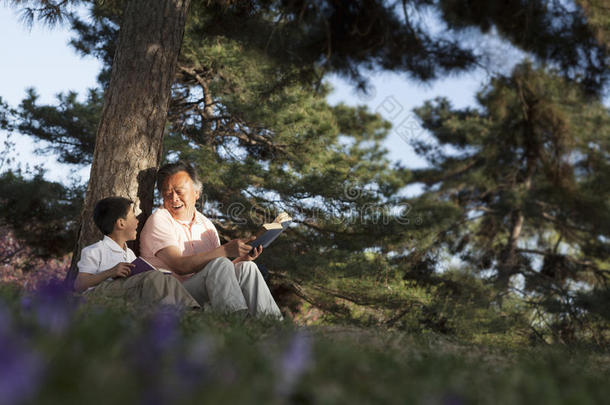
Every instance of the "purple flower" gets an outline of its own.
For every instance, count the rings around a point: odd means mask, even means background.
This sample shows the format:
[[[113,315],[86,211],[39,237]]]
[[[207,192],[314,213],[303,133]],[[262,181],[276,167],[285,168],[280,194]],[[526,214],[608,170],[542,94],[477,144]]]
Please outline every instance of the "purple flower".
[[[187,349],[178,360],[175,366],[176,370],[176,375],[184,389],[191,389],[199,386],[206,377],[209,370],[209,366],[210,356],[212,352],[212,348],[209,340],[204,336],[200,336],[188,345]]]
[[[131,360],[136,368],[140,371],[142,376],[146,378],[153,378],[153,376],[158,370],[166,352],[171,349],[177,347],[178,339],[178,316],[174,311],[166,310],[160,310],[153,314],[143,335],[135,340],[129,350]]]
[[[38,353],[31,348],[27,346],[27,341],[15,331],[16,324],[13,320],[11,313],[0,299],[0,405],[13,404],[28,400],[36,394],[41,383],[43,371],[43,363]]]
[[[69,325],[74,308],[76,304],[72,298],[70,290],[60,281],[54,280],[39,286],[35,294],[30,301],[22,300],[22,305],[26,309],[30,309],[34,311],[38,324],[55,334],[59,334],[65,330]]]
[[[178,338],[179,319],[178,315],[175,311],[168,309],[161,309],[155,313],[152,319],[150,329],[150,340],[154,348],[159,351],[164,351],[176,345]]]
[[[33,305],[33,300],[31,296],[29,295],[23,295],[20,300],[21,308],[26,311],[30,311],[32,309]]]
[[[148,319],[148,326],[141,337],[139,337],[129,351],[130,360],[137,371],[138,377],[147,388],[143,393],[139,403],[147,405],[153,405],[176,402],[172,399],[181,393],[176,389],[175,373],[165,373],[164,370],[176,370],[177,366],[175,356],[180,350],[179,317],[178,312],[169,308],[161,308]]]
[[[0,331],[0,405],[11,404],[15,404],[28,399],[32,397],[37,391],[41,381],[43,368],[43,364],[37,353],[32,350],[26,348],[13,336],[9,336],[9,331],[4,329]],[[0,324],[5,320],[0,319]],[[4,316],[0,311],[0,317]]]
[[[293,389],[298,380],[311,364],[312,360],[312,337],[302,332],[297,332],[294,336],[288,348],[283,354],[280,365],[281,378],[278,384],[278,392],[282,395],[288,395]]]
[[[446,394],[443,399],[443,405],[460,405],[464,404],[464,401],[461,396],[453,394]]]
[[[11,329],[12,323],[12,319],[10,314],[6,308],[5,309],[4,305],[2,301],[0,301],[0,340],[3,336],[7,336],[9,332]]]
[[[63,302],[69,299],[71,295],[71,291],[69,287],[64,283],[60,280],[54,279],[47,282],[41,283],[37,285],[37,289],[38,297],[44,300],[51,301],[61,301]]]

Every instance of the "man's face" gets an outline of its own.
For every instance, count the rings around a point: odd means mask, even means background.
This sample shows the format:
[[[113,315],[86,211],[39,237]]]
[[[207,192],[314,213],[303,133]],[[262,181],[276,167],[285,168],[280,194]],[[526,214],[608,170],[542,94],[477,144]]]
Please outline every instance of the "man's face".
[[[174,219],[184,221],[189,221],[193,219],[195,208],[195,204],[200,195],[188,173],[184,171],[180,171],[170,176],[166,181],[162,188],[163,205],[170,213]]]

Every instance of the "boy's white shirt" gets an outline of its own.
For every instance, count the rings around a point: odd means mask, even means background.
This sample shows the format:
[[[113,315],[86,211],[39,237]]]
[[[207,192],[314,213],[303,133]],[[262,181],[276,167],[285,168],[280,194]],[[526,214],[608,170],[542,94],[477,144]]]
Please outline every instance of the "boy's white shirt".
[[[105,235],[104,238],[96,243],[83,248],[80,259],[77,265],[79,272],[91,274],[96,274],[109,269],[121,262],[131,262],[136,259],[134,252],[128,247],[124,250],[112,239]]]

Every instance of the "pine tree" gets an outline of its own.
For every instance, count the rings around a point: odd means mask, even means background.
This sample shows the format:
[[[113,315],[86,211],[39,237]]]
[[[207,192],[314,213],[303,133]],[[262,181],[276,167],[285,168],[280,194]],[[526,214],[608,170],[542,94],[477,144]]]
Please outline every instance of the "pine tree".
[[[548,309],[560,302],[563,306],[559,312],[577,314],[573,306],[579,288],[607,290],[610,271],[608,241],[610,233],[610,184],[607,179],[610,135],[610,111],[599,101],[591,101],[580,88],[565,81],[556,72],[534,68],[529,62],[517,66],[510,76],[497,77],[477,95],[480,108],[455,110],[445,98],[429,102],[415,111],[431,134],[432,140],[419,139],[413,143],[429,161],[431,168],[413,171],[413,181],[427,185],[422,200],[436,199],[440,204],[455,207],[454,215],[438,229],[440,237],[431,244],[435,249],[444,248],[461,259],[466,267],[490,277],[503,295],[511,287],[544,299]],[[523,286],[511,277],[516,275],[522,276]]]

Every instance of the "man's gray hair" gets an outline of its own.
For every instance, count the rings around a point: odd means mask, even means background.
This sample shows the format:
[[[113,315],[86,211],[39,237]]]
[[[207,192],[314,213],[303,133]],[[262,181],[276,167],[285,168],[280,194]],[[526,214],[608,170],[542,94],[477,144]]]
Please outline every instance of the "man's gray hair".
[[[187,173],[193,182],[195,189],[201,192],[202,190],[202,184],[197,173],[197,170],[190,164],[183,161],[179,161],[174,163],[168,163],[164,165],[158,170],[156,180],[157,184],[157,188],[162,196],[163,191],[162,188],[168,178],[173,175],[179,172],[183,171]]]

